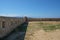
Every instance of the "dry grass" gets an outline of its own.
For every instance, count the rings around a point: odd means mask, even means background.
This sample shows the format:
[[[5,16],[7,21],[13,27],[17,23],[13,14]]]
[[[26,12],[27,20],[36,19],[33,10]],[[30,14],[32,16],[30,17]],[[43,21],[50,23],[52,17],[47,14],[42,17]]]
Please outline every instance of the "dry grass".
[[[37,21],[37,22],[35,21],[35,22],[29,22],[29,24],[27,29],[27,33],[26,33],[25,40],[54,40],[54,39],[59,40],[60,39],[60,36],[59,35],[60,35],[60,21],[40,21],[39,22]],[[58,31],[56,31],[57,29]],[[56,32],[58,32],[56,33]],[[50,35],[52,35],[50,36]],[[57,34],[57,35],[56,35]],[[56,36],[56,37],[55,37]],[[59,38],[58,38],[59,37]]]

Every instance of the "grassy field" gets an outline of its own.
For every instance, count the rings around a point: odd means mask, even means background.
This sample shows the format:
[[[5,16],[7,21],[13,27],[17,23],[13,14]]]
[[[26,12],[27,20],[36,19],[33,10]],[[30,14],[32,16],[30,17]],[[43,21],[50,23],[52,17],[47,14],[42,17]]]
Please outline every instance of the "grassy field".
[[[60,33],[60,21],[33,21],[33,22],[29,22],[29,25],[28,25],[27,32],[26,32],[25,40],[42,40],[42,39],[38,39],[45,36],[51,37],[47,35],[53,35],[54,36],[54,33],[55,35],[57,34],[55,32],[57,32],[60,39],[60,36],[59,35],[60,35],[59,33]],[[51,40],[54,40],[55,37],[52,37],[53,39],[50,38],[50,39],[48,38],[47,37],[45,38],[47,40],[49,39],[50,40],[51,39]],[[59,30],[58,32],[56,30]],[[53,34],[51,34],[52,32]],[[46,35],[43,34],[46,34]],[[36,35],[35,34],[36,34]],[[38,36],[37,35],[38,35]],[[40,35],[40,36],[39,36]],[[43,35],[43,36],[42,35]],[[36,36],[37,36],[37,37]],[[32,38],[33,37],[33,38]],[[35,37],[36,37],[36,38]],[[38,37],[38,38],[37,38]],[[56,37],[57,38],[57,37]],[[36,39],[37,38],[37,39]],[[43,39],[44,40],[44,39]],[[58,40],[58,39],[57,40]]]

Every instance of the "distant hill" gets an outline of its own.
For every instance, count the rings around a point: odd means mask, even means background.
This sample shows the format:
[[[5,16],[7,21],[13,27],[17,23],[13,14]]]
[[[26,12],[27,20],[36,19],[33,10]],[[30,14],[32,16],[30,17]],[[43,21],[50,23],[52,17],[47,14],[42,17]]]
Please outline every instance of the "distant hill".
[[[28,17],[28,20],[31,21],[60,21],[60,18],[36,18]],[[24,17],[17,17],[19,16],[15,17],[10,17],[4,16],[0,16],[0,17],[5,18],[14,18],[12,19],[16,18],[20,19]]]
[[[31,21],[60,21],[60,18],[28,18],[30,22]]]
[[[12,17],[4,16],[0,16],[0,18],[24,18],[22,17]]]

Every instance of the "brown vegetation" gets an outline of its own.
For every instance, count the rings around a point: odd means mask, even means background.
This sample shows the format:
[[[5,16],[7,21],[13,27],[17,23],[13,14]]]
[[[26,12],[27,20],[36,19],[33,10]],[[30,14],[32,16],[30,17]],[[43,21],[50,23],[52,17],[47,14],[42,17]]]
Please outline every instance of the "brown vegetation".
[[[29,18],[29,21],[60,21],[60,18]]]

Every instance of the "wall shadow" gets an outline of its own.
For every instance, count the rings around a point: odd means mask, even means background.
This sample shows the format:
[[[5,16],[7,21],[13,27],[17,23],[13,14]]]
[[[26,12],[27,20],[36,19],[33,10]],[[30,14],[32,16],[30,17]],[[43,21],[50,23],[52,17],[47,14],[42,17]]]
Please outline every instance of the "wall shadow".
[[[0,40],[24,40],[26,33],[28,25],[28,22],[25,22],[17,26],[17,28],[16,28],[11,32],[2,38],[0,38]]]

